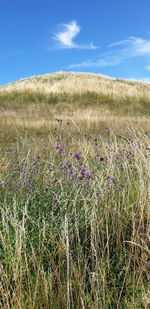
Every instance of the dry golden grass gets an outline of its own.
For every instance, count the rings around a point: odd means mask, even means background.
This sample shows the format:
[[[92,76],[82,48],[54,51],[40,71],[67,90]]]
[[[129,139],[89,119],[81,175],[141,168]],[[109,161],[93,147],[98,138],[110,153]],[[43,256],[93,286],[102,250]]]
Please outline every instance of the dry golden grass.
[[[20,80],[19,82],[10,84],[8,86],[0,88],[0,91],[5,91],[9,92],[14,91],[21,91],[30,89],[30,90],[42,93],[46,94],[52,93],[56,94],[64,92],[68,94],[78,93],[82,94],[88,91],[91,92],[102,93],[109,96],[113,98],[125,98],[123,97],[135,98],[135,100],[139,100],[145,98],[146,100],[150,100],[150,85],[144,82],[128,81],[119,79],[115,79],[99,75],[94,74],[74,73],[59,72],[54,74],[49,74],[43,75],[29,79]]]
[[[150,85],[145,83],[126,81],[109,78],[99,75],[94,74],[72,73],[59,72],[55,74],[48,74],[41,76],[34,77],[16,82],[0,88],[0,135],[1,133],[0,147],[11,147],[15,140],[19,132],[24,134],[27,132],[31,135],[32,133],[42,137],[50,133],[54,132],[56,123],[55,119],[59,118],[63,119],[63,126],[67,126],[68,120],[70,124],[69,130],[73,130],[77,126],[78,130],[88,134],[103,134],[106,127],[110,128],[116,132],[123,134],[129,128],[141,128],[144,130],[149,130],[150,100]]]

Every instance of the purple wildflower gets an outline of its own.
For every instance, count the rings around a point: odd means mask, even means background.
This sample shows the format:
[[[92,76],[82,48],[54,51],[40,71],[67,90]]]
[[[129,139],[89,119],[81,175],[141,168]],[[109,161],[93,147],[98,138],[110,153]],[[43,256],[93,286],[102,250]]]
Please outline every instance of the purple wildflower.
[[[92,176],[91,172],[89,170],[86,172],[86,176],[87,178],[91,178]]]
[[[85,176],[86,172],[86,169],[84,167],[80,167],[80,172],[82,176]]]
[[[80,171],[81,175],[85,178],[89,178],[88,179],[92,177],[92,175],[90,171],[83,167],[80,167]]]
[[[81,154],[79,152],[75,152],[77,153],[74,153],[73,157],[79,161],[81,158]]]
[[[60,154],[64,152],[64,149],[59,143],[56,147],[56,152]]]

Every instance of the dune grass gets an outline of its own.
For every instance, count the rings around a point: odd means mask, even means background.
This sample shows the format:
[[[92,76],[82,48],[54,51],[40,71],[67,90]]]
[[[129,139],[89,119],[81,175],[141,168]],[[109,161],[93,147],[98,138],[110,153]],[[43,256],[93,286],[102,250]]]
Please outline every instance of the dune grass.
[[[117,81],[126,89],[126,94],[109,93],[94,91],[64,91],[56,93],[36,91],[32,89],[11,90],[17,85],[8,86],[8,90],[2,88],[0,96],[0,227],[0,307],[5,308],[25,309],[54,308],[127,309],[150,308],[150,295],[149,291],[150,279],[150,143],[149,100],[148,85],[143,85],[139,83],[108,80],[101,77],[95,77],[95,83],[111,83],[111,89],[115,88]],[[54,81],[51,76],[45,76],[43,84],[47,83],[58,88],[70,78],[66,73],[64,80],[62,75],[56,75]],[[78,77],[71,74],[72,84],[86,83],[86,78],[94,84],[93,77],[88,75],[83,81],[83,75]],[[28,81],[21,81],[17,84],[42,83],[42,76]],[[129,94],[126,87],[134,86],[134,95]]]
[[[55,128],[55,120],[60,117],[67,124],[68,122],[75,123],[83,133],[96,134],[105,134],[105,127],[109,127],[116,132],[122,132],[126,131],[126,128],[142,128],[147,131],[149,129],[150,101],[143,97],[139,100],[127,97],[119,98],[113,98],[110,96],[103,93],[90,92],[80,93],[74,93],[72,94],[63,92],[58,94],[54,93],[42,93],[28,89],[20,92],[14,91],[10,92],[4,91],[0,92],[0,129],[1,135],[0,144],[0,148],[10,148],[16,139],[18,134],[24,134],[41,136],[42,138],[48,134],[54,132]]]

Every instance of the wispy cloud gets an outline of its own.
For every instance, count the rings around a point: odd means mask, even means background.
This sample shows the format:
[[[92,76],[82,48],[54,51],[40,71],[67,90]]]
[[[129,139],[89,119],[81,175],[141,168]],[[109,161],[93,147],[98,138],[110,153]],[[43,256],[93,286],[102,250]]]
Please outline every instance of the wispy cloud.
[[[91,49],[95,49],[99,48],[92,43],[94,42],[86,43],[76,43],[74,40],[77,36],[80,33],[81,29],[78,23],[74,20],[67,24],[63,24],[59,25],[60,31],[59,31],[55,33],[53,38],[56,42],[57,44],[57,48],[61,48],[62,49],[67,48],[74,49],[72,48],[81,49],[86,49],[93,50]]]
[[[110,47],[120,46],[124,46],[126,47],[126,51],[131,52],[132,52],[132,56],[139,56],[146,55],[150,56],[150,39],[146,39],[148,40],[138,37],[129,37],[128,39],[117,42],[110,45]],[[131,56],[131,53],[129,53],[129,56]]]
[[[99,57],[98,59],[94,58],[96,59],[90,59],[86,61],[84,61],[80,63],[72,64],[68,66],[68,69],[72,69],[76,68],[74,69],[81,68],[98,68],[102,67],[115,66],[119,64],[120,62],[120,60],[115,57],[111,56],[108,55],[108,56]]]
[[[150,58],[150,39],[145,39],[137,37],[130,37],[125,40],[119,41],[109,45],[105,53],[103,54],[98,55],[98,57],[93,59],[89,59],[80,63],[70,65],[69,68],[96,68],[105,67],[116,66],[120,64],[129,59],[130,59],[138,57],[142,57],[146,60]],[[146,66],[147,70],[149,70],[150,66]]]

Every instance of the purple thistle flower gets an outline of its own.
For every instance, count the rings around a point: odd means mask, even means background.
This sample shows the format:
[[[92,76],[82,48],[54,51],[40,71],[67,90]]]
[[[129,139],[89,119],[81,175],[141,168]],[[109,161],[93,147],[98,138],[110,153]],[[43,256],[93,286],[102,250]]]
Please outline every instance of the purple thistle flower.
[[[80,172],[82,176],[85,176],[86,172],[86,169],[84,167],[80,167]]]
[[[77,153],[74,153],[73,157],[79,161],[81,158],[81,156],[79,152],[75,152]]]
[[[59,143],[56,147],[56,152],[60,154],[64,152],[64,149]]]
[[[89,178],[88,179],[92,177],[92,175],[90,171],[83,167],[80,167],[80,171],[81,175],[85,178]]]
[[[86,172],[86,177],[89,178],[93,177],[92,176],[91,172],[89,171]]]

